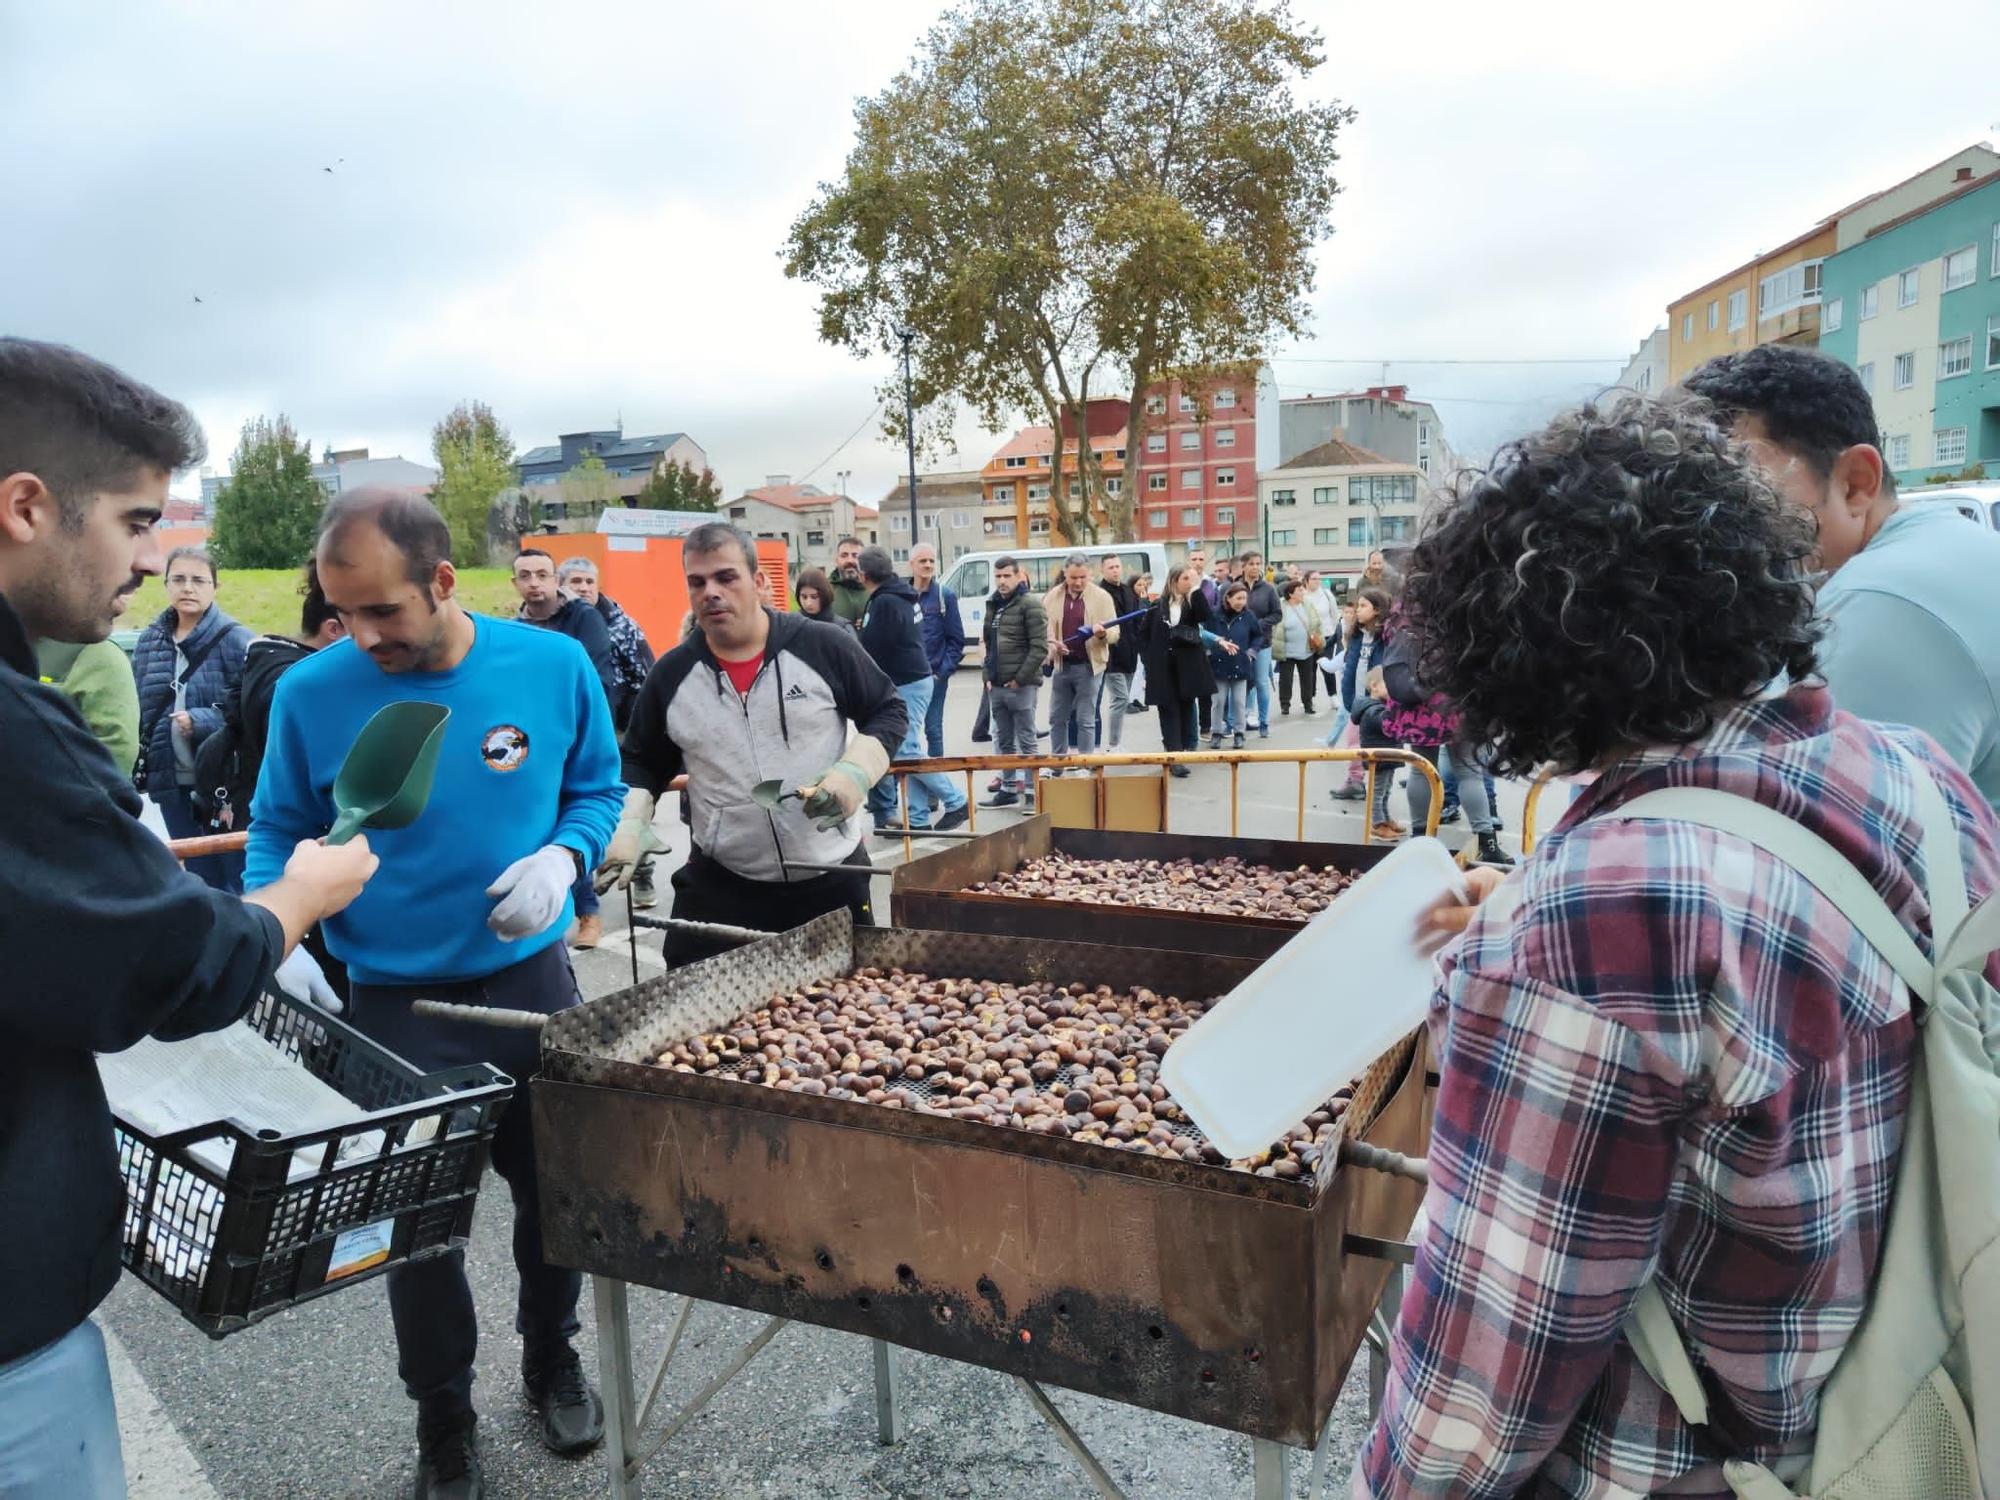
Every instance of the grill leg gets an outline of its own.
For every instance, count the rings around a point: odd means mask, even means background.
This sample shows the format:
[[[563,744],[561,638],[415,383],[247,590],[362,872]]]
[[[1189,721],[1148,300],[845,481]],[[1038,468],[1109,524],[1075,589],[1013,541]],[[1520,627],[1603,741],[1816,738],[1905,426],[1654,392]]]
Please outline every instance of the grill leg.
[[[592,1279],[597,1325],[601,1393],[605,1411],[605,1458],[608,1470],[607,1500],[638,1500],[638,1491],[629,1460],[637,1444],[628,1289],[624,1281],[595,1275]]]
[[[1061,1414],[1038,1383],[1024,1377],[1016,1376],[1017,1383],[1027,1395],[1037,1412],[1054,1431],[1061,1444],[1080,1465],[1103,1500],[1129,1500],[1089,1448]]]
[[[1393,1266],[1367,1332],[1369,1405],[1368,1409],[1371,1424],[1379,1415],[1385,1393],[1389,1364],[1389,1348],[1403,1295],[1405,1270],[1399,1265]]]
[[[902,1369],[898,1349],[885,1340],[872,1340],[874,1375],[878,1422],[878,1442],[885,1446],[897,1444],[902,1436],[901,1392],[902,1386]]]
[[[1268,1439],[1252,1439],[1254,1500],[1286,1500],[1289,1493],[1289,1454],[1285,1445]]]

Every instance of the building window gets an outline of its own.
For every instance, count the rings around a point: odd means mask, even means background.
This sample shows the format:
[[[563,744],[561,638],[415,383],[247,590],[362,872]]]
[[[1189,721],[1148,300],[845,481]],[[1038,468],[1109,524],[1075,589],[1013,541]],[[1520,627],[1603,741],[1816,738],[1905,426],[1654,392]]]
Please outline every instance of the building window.
[[[1050,487],[1046,484],[1029,484],[1026,489],[1026,499],[1030,502],[1047,500],[1050,493]]]
[[[1975,245],[1968,245],[1943,256],[1942,291],[1948,292],[1970,285],[1976,280],[1977,251]]]
[[[1864,388],[1872,397],[1875,387],[1875,365],[1873,361],[1861,363],[1857,368],[1857,375]]]
[[[1313,504],[1318,505],[1339,503],[1339,491],[1337,485],[1318,486],[1313,489]]]
[[[737,521],[742,521],[747,519],[747,507],[741,506],[731,507],[729,514],[732,520]]]
[[[1955,377],[1969,373],[1972,367],[1972,339],[1970,334],[1956,339],[1942,343],[1939,347],[1938,377],[1942,379]]]
[[[1906,353],[1895,356],[1893,371],[1893,385],[1895,390],[1903,390],[1911,388],[1914,382],[1914,353]]]
[[[1859,318],[1864,321],[1875,317],[1879,309],[1879,284],[1870,284],[1862,289],[1860,295]]]
[[[1422,474],[1429,475],[1429,465],[1430,460],[1428,454],[1420,454],[1418,460],[1418,468]],[[1642,372],[1642,389],[1646,376],[1650,372]]]
[[[1180,433],[1179,448],[1183,451],[1199,451],[1201,444],[1201,433],[1197,430],[1187,430]]]
[[[1694,316],[1692,312],[1684,313],[1682,325],[1684,342],[1691,342],[1694,330]]]
[[[1844,315],[1844,298],[1834,298],[1824,304],[1821,325],[1823,332],[1838,332],[1842,326]]]
[[[1707,308],[1706,327],[1708,331],[1714,331],[1720,326],[1720,302],[1712,299]]]
[[[1940,464],[1964,464],[1967,451],[1967,429],[1963,426],[1935,429],[1933,437],[1933,462]]]
[[[1996,222],[1993,229],[1991,258],[1989,274],[1994,277],[2000,277],[2000,222]]]
[[[1168,489],[1168,476],[1163,473],[1155,473],[1148,476],[1147,487],[1149,492],[1161,492]]]
[[[952,512],[952,527],[959,530],[968,529],[972,524],[969,512],[960,510]]]
[[[1081,493],[1080,481],[1072,479],[1068,482],[1067,491],[1067,496],[1071,499],[1079,498]]]
[[[1027,466],[1027,457],[1024,455],[1008,456],[1005,460],[1005,467],[1012,468],[1023,468]]]
[[[1215,512],[1215,522],[1220,527],[1227,527],[1233,529],[1235,522],[1235,509],[1231,507],[1220,507]]]
[[[1156,394],[1147,397],[1144,404],[1144,412],[1148,415],[1163,415],[1165,410],[1165,401],[1163,396]]]
[[[1229,488],[1234,486],[1236,478],[1236,471],[1231,467],[1218,468],[1215,474],[1215,483],[1218,488]]]
[[[1283,547],[1288,547],[1296,545],[1296,531],[1292,529],[1273,530],[1270,535],[1270,540],[1272,548]]]
[[[909,529],[909,516],[905,513],[898,512],[892,514],[890,518],[890,532],[895,533],[906,533]]]
[[[1414,503],[1417,498],[1417,477],[1413,475],[1376,475],[1372,476],[1357,476],[1349,481],[1349,503],[1389,504],[1398,502]]]
[[[1186,508],[1181,511],[1181,524],[1185,526],[1198,527],[1201,522],[1201,509],[1197,507]]]
[[[1414,539],[1416,518],[1411,516],[1386,516],[1381,518],[1379,536],[1379,540],[1383,543],[1406,542]]]
[[[1232,389],[1220,389],[1214,393],[1212,404],[1215,409],[1230,409],[1236,406],[1236,392]]]
[[[1117,495],[1122,492],[1122,479],[1116,476],[1105,479],[1105,489],[1108,494]]]
[[[1733,332],[1743,328],[1747,320],[1747,289],[1740,289],[1730,294],[1728,300],[1728,330]]]
[[[1898,308],[1905,308],[1913,305],[1917,302],[1919,294],[1919,268],[1911,268],[1898,274]]]
[[[2000,314],[1989,317],[1986,332],[1986,354],[1985,367],[1989,370],[2000,369]]]
[[[991,518],[986,523],[986,529],[989,534],[995,537],[1012,538],[1015,534],[1015,521],[1013,517]]]
[[[1338,528],[1315,528],[1312,533],[1314,546],[1325,546],[1338,545]]]
[[[1178,409],[1181,414],[1186,415],[1195,413],[1197,409],[1197,404],[1193,398],[1184,393],[1178,397]]]
[[[1230,448],[1235,446],[1235,433],[1233,427],[1223,427],[1216,430],[1214,436],[1217,448]]]
[[[1430,425],[1426,422],[1419,422],[1419,443],[1420,449],[1428,447],[1430,440]]]
[[[993,501],[1011,503],[1015,497],[1013,483],[995,485],[991,496]]]
[[[1820,299],[1822,262],[1816,259],[1802,262],[1762,279],[1759,284],[1758,303],[1760,320],[1777,316]],[[1732,295],[1732,328],[1742,326],[1736,320],[1737,302]]]
[[[909,548],[897,547],[892,550],[892,560],[899,562],[906,562],[909,557],[910,553]]]
[[[1291,506],[1295,504],[1295,491],[1291,489],[1276,489],[1271,492],[1269,499],[1271,506]]]
[[[1050,519],[1045,516],[1034,516],[1029,519],[1029,532],[1031,536],[1048,534],[1050,530]]]
[[[1348,524],[1348,543],[1352,546],[1362,546],[1368,543],[1368,520],[1364,516],[1351,519]]]
[[[1159,433],[1147,434],[1146,445],[1146,451],[1150,453],[1163,453],[1166,449],[1166,435]]]
[[[1909,468],[1909,438],[1907,434],[1892,434],[1887,437],[1887,463],[1892,470],[1902,470]]]
[[[805,535],[805,544],[809,547],[824,547],[826,543],[826,533],[822,531],[807,531]]]
[[[1127,456],[1127,450],[1121,446],[1114,451],[1114,457],[1121,462],[1125,460]]]
[[[1148,526],[1155,528],[1164,528],[1168,523],[1168,511],[1161,509],[1157,509],[1147,512]]]
[[[1202,471],[1198,469],[1182,469],[1180,473],[1180,483],[1183,488],[1198,488],[1201,482]]]

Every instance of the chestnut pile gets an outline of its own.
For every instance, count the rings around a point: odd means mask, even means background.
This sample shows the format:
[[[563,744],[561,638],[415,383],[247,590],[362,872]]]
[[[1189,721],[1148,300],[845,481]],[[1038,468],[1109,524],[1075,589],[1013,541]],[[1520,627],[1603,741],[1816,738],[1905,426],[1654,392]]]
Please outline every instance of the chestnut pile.
[[[1203,860],[1081,859],[1055,851],[1031,860],[1015,870],[965,888],[971,892],[1029,899],[1053,899],[1088,904],[1135,906],[1212,915],[1254,917],[1305,923],[1327,906],[1357,878],[1333,868],[1301,865],[1288,871],[1231,857]]]
[[[1143,988],[1121,993],[1105,985],[993,982],[866,968],[774,997],[715,1033],[700,1035],[658,1056],[658,1065],[684,1072],[726,1075],[786,1090],[1056,1135],[1146,1155],[1235,1167],[1267,1178],[1308,1179],[1348,1100],[1343,1093],[1257,1157],[1230,1162],[1198,1132],[1157,1079],[1163,1055],[1207,1007]]]

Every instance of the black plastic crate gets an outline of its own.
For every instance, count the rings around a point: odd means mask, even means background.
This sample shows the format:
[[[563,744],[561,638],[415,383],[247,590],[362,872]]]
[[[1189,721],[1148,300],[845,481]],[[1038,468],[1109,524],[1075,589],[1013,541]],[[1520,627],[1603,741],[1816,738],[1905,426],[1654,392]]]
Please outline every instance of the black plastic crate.
[[[213,1338],[220,1338],[285,1308],[377,1275],[398,1263],[443,1252],[466,1239],[495,1126],[516,1088],[513,1080],[486,1064],[424,1074],[338,1019],[272,991],[244,1019],[270,1043],[368,1113],[340,1127],[288,1135],[223,1120],[153,1137],[114,1115],[115,1135],[128,1199],[121,1249],[122,1263]],[[195,1154],[203,1146],[233,1149],[225,1170]]]

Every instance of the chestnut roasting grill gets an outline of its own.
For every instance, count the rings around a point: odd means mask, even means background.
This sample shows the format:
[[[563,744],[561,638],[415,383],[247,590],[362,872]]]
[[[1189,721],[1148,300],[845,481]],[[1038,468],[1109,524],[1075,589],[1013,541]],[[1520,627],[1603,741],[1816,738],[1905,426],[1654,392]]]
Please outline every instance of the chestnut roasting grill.
[[[1207,1000],[1227,993],[1256,966],[1252,960],[969,933],[860,928],[842,911],[561,1014],[544,1029],[542,1074],[531,1086],[548,1252],[553,1261],[590,1273],[846,1331],[1291,1445],[1311,1446],[1324,1425],[1392,1268],[1344,1249],[1346,1234],[1402,1239],[1422,1197],[1415,1182],[1333,1165],[1302,1181],[1114,1150],[1074,1140],[655,1066],[659,1054],[789,990],[871,966],[1011,982],[1106,983]],[[1340,1130],[1373,1144],[1420,1157],[1429,1123],[1423,1041],[1413,1033],[1358,1079]]]

